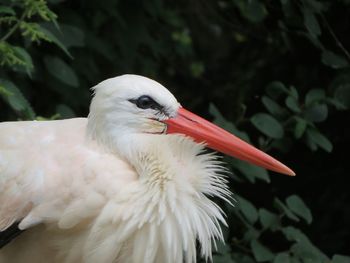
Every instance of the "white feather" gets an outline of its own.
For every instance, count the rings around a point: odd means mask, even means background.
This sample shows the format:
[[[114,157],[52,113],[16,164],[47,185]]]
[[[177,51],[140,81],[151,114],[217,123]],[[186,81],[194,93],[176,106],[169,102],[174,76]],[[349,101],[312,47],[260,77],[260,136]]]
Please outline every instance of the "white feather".
[[[211,259],[213,239],[223,240],[220,223],[226,224],[221,209],[208,197],[217,197],[229,202],[230,193],[227,187],[223,169],[215,156],[204,152],[204,147],[181,135],[149,134],[163,131],[164,127],[151,119],[155,113],[151,110],[141,111],[128,100],[144,94],[151,96],[166,108],[169,116],[175,116],[179,105],[171,93],[158,83],[139,76],[127,75],[104,81],[95,87],[95,94],[88,119],[82,118],[58,121],[0,123],[0,230],[4,230],[16,221],[21,221],[20,228],[28,230],[0,251],[0,262],[43,262],[42,257],[49,258],[50,262],[118,263],[123,262],[139,263],[168,262],[196,262],[196,240],[200,243],[200,254],[207,260]]]

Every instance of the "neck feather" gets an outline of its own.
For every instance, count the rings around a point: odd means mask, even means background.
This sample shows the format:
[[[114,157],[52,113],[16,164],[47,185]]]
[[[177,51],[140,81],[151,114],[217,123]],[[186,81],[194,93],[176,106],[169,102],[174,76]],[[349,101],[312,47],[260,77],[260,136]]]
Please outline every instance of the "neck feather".
[[[117,209],[118,214],[122,214],[122,218],[113,217],[113,231],[108,230],[108,234],[114,236],[112,240],[136,251],[131,262],[196,262],[196,240],[201,244],[201,256],[207,259],[211,259],[212,247],[212,242],[218,239],[223,240],[220,224],[227,225],[220,209],[208,196],[221,198],[230,203],[230,193],[226,185],[226,180],[222,174],[224,170],[213,154],[204,153],[204,145],[195,143],[189,138],[178,135],[146,135],[119,137],[116,142],[116,149],[124,156],[137,172],[139,179],[132,188],[126,189],[122,196],[115,201],[106,206],[102,215],[109,214],[112,209]],[[104,216],[94,224],[99,229],[98,225],[107,221]],[[117,258],[124,258],[120,254]]]

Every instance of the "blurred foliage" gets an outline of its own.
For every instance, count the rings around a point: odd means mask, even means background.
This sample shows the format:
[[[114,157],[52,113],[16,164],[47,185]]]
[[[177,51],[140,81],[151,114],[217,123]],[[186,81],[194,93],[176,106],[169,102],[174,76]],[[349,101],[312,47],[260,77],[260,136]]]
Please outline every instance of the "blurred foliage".
[[[218,253],[214,255],[214,262],[332,262],[337,263],[350,262],[349,257],[334,254],[349,254],[350,231],[348,225],[350,214],[347,208],[350,199],[342,179],[350,169],[342,150],[349,144],[348,112],[350,105],[350,39],[348,35],[350,28],[350,0],[289,0],[271,1],[267,0],[175,1],[149,0],[107,0],[103,1],[83,0],[70,1],[60,0],[0,0],[0,120],[65,118],[86,115],[91,95],[89,88],[105,78],[127,73],[142,74],[160,81],[173,91],[183,105],[214,119],[216,123],[240,137],[275,155],[296,169],[299,176],[294,178],[273,177],[273,184],[268,184],[272,179],[266,170],[232,159],[226,159],[233,171],[229,182],[237,200],[236,207],[224,206],[230,227],[226,231],[226,244],[218,244]],[[314,217],[305,203],[317,211]]]

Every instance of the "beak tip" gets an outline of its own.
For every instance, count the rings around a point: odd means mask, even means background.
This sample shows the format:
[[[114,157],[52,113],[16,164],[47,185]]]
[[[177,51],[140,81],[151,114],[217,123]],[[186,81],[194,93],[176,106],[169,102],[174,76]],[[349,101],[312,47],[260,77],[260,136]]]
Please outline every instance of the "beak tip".
[[[296,173],[294,171],[287,167],[285,167],[286,169],[282,172],[285,174],[289,176],[296,176]]]
[[[281,174],[284,174],[290,176],[296,176],[296,173],[294,171],[284,164],[270,156],[269,155],[271,161],[269,167],[266,167],[266,169],[271,170],[277,172]]]

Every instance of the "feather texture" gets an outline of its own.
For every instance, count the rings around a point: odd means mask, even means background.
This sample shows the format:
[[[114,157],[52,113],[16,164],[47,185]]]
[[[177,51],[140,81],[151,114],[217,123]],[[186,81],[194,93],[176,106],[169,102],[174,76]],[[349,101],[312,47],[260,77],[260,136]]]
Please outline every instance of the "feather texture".
[[[71,119],[71,120],[48,122],[21,122],[1,124],[1,137],[5,142],[5,136],[11,136],[15,125],[17,130],[26,130],[35,134],[34,129],[60,139],[68,134],[71,138],[65,137],[65,142],[52,141],[35,144],[30,143],[35,139],[26,135],[27,152],[13,144],[7,147],[2,143],[1,166],[1,225],[4,230],[15,221],[22,220],[20,225],[21,229],[32,228],[0,252],[0,262],[9,262],[1,259],[14,254],[18,254],[16,244],[26,241],[27,245],[21,252],[23,259],[37,249],[46,249],[47,253],[52,253],[53,262],[118,262],[127,256],[132,258],[133,262],[165,262],[181,262],[183,257],[188,262],[194,262],[196,254],[196,239],[201,243],[201,255],[206,258],[211,258],[212,239],[223,239],[219,223],[226,224],[221,211],[207,196],[216,196],[228,200],[229,194],[222,172],[224,172],[213,154],[202,153],[204,146],[193,142],[188,138],[177,135],[146,135],[143,141],[147,141],[153,147],[136,152],[138,157],[131,165],[116,155],[103,151],[101,147],[91,142],[86,142],[86,138],[79,138],[78,134],[85,134],[86,119]],[[38,234],[44,242],[39,248],[36,243]],[[63,127],[69,128],[69,132],[59,133]],[[33,258],[33,262],[40,262],[39,258]],[[10,155],[3,151],[14,151]],[[41,222],[44,226],[34,227]],[[15,152],[22,154],[21,159]],[[64,148],[71,151],[60,151]],[[11,262],[24,262],[20,260]]]
[[[6,230],[15,222],[19,222],[18,228],[26,231],[0,250],[0,263],[40,263],[49,261],[55,263],[125,263],[159,263],[196,262],[196,241],[200,243],[200,255],[207,260],[211,259],[213,240],[223,240],[220,224],[226,225],[222,211],[209,197],[217,197],[229,202],[230,193],[226,185],[225,172],[215,155],[204,152],[204,145],[195,143],[191,139],[181,135],[151,134],[164,132],[164,124],[154,119],[174,117],[179,106],[174,96],[158,83],[138,76],[123,76],[105,81],[95,87],[96,94],[93,100],[89,117],[57,121],[8,122],[0,123],[0,231]],[[167,114],[137,108],[129,100],[145,93],[151,96],[166,110]]]

